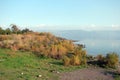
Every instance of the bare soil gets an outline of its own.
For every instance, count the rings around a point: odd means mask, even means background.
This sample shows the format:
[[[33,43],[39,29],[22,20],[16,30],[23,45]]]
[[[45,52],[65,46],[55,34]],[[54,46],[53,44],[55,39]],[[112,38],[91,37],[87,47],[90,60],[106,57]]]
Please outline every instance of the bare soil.
[[[114,70],[109,70],[101,68],[89,67],[90,68],[81,69],[76,71],[63,73],[60,74],[60,80],[114,80],[113,74],[114,76]]]

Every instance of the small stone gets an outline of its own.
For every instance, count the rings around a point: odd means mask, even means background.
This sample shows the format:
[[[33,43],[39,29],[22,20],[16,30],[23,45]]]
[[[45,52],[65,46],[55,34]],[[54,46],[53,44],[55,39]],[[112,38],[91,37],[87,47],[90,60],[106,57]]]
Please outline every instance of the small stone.
[[[23,73],[22,71],[21,75],[25,74]]]
[[[55,72],[55,70],[50,70],[50,72]]]
[[[38,75],[37,77],[42,77],[42,75]]]
[[[58,74],[61,72],[57,71]]]

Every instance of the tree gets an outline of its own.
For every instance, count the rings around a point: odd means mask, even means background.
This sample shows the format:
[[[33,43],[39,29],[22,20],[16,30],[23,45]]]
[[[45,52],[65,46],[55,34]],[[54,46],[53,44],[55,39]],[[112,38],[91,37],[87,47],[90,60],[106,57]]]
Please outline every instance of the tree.
[[[7,28],[5,31],[6,34],[11,34],[12,33],[10,29],[11,28]]]
[[[3,30],[2,27],[0,27],[0,31]]]
[[[4,29],[3,30],[1,26],[0,29],[0,34],[5,34],[5,30]]]
[[[9,25],[11,26],[12,32],[17,34],[20,30],[19,29],[17,26],[18,25],[13,24]]]
[[[3,30],[1,26],[0,29],[0,34],[3,34]]]
[[[22,30],[22,33],[32,32],[27,28],[26,28]]]

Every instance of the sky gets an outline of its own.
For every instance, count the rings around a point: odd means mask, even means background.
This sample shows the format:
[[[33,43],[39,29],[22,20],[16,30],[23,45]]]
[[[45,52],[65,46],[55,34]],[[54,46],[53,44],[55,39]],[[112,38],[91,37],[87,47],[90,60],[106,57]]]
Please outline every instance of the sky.
[[[15,24],[21,28],[25,28],[25,27],[36,30],[40,29],[50,30],[80,30],[78,29],[85,30],[120,30],[120,0],[0,0],[0,26],[6,28],[7,26],[8,28],[10,24]]]

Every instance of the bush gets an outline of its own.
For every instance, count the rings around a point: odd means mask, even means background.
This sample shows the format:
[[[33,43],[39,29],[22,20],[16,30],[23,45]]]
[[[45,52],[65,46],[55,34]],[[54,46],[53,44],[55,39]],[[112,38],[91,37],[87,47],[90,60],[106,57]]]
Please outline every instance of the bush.
[[[91,61],[94,60],[94,56],[90,55],[86,55],[87,61]]]
[[[68,59],[69,57],[70,63],[68,64],[73,65],[75,65],[73,66],[78,65],[86,65],[87,62],[86,51],[79,47],[79,46],[77,47],[76,47],[74,51],[70,53],[68,53],[65,58],[67,57]],[[63,59],[63,61],[65,65],[65,61]]]
[[[86,57],[87,52],[84,50],[83,49],[80,57],[82,66],[83,65],[86,65],[87,63],[87,55]]]
[[[70,59],[66,56],[64,56],[63,61],[64,66],[69,66],[70,64]]]
[[[5,35],[0,35],[0,41],[8,40],[9,38],[9,36]]]
[[[78,55],[73,55],[71,59],[70,60],[70,64],[73,65],[80,65],[80,59]]]
[[[114,53],[109,53],[105,56],[101,55],[101,54],[96,56],[95,58],[97,59],[93,61],[96,61],[96,63],[94,63],[101,67],[112,68],[117,68],[119,64],[119,55],[118,57],[117,53],[116,53],[112,52]]]
[[[108,64],[106,64],[108,67],[115,68],[118,66],[119,62],[119,56],[115,53],[109,53],[108,55],[107,53],[106,59],[106,63]]]
[[[87,58],[86,57],[82,57],[81,63],[82,65],[86,65],[87,63]]]
[[[106,60],[106,59],[103,55],[99,54],[99,56],[98,54],[96,58],[99,64],[100,65],[101,65],[105,64]]]

